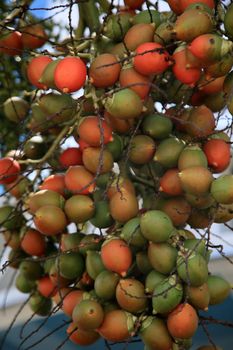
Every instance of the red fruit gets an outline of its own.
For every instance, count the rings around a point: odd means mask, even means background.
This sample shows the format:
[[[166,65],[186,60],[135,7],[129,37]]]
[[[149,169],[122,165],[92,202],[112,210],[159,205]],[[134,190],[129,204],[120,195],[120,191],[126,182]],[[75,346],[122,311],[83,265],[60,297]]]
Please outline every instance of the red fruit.
[[[53,174],[55,175],[51,175],[44,179],[43,183],[39,186],[40,190],[45,190],[45,189],[60,193],[62,195],[64,195],[65,191],[65,176],[62,174]]]
[[[121,70],[121,71],[119,79],[120,85],[123,87],[128,87],[132,90],[136,92],[142,99],[145,99],[148,95],[151,86],[149,78],[144,76],[139,73],[133,68],[125,68]]]
[[[42,25],[38,24],[33,24],[35,25],[31,25],[21,28],[22,30],[22,39],[23,47],[26,48],[33,49],[38,48],[44,45],[47,40],[47,36]]]
[[[90,146],[88,143],[81,139],[78,139],[78,142],[80,150],[83,152],[85,148],[91,147]]]
[[[143,4],[145,0],[124,0],[125,5],[129,7],[131,9],[136,9],[140,8],[142,4]]]
[[[159,74],[163,73],[169,66],[169,55],[163,46],[157,43],[152,42],[148,42],[138,46],[136,50],[136,56],[134,57],[133,64],[136,71],[144,75]]]
[[[172,10],[174,12],[178,15],[182,13],[181,5],[180,4],[180,0],[167,0],[167,2]]]
[[[191,4],[198,3],[196,2],[205,4],[211,8],[214,9],[215,5],[215,1],[213,0],[179,0],[180,4],[180,9],[181,7],[182,12]]]
[[[53,61],[52,60],[51,57],[47,56],[41,56],[43,55],[32,58],[27,67],[27,76],[30,83],[40,89],[46,89],[47,87],[43,84],[39,82],[43,72],[48,64]]]
[[[17,161],[10,157],[5,157],[1,159],[0,160],[0,184],[8,184],[14,182],[17,178],[19,174],[20,170],[20,165]]]
[[[84,86],[87,72],[86,67],[82,60],[78,57],[66,57],[60,61],[57,65],[54,74],[54,82],[57,88],[63,92],[68,93],[77,91]]]
[[[125,276],[128,270],[132,263],[132,253],[130,249],[125,241],[120,239],[112,239],[103,244],[101,250],[101,258],[103,263],[106,268],[107,269],[111,271],[116,272],[122,276]]]
[[[218,173],[224,171],[228,166],[230,162],[231,156],[230,149],[230,145],[225,142],[224,140],[220,139],[211,139],[206,142],[203,148],[203,150],[207,158],[208,162],[208,164],[214,171]]]
[[[98,340],[99,336],[99,335],[97,332],[93,331],[85,331],[78,328],[77,327],[75,323],[72,323],[68,326],[67,331],[68,336],[69,334],[69,339],[76,344],[83,346],[91,345],[92,344]]]
[[[128,328],[128,320],[127,313],[121,309],[113,310],[106,313],[102,325],[99,327],[98,332],[102,337],[110,341],[111,341],[117,342],[127,340],[130,336],[130,332]]]
[[[186,47],[182,46],[184,47],[179,47],[173,54],[174,64],[172,68],[174,74],[176,78],[184,84],[190,85],[192,88],[196,83],[200,78],[201,72],[202,71],[198,68],[190,68],[188,63],[186,51]]]
[[[82,165],[83,164],[82,159],[82,153],[80,149],[75,147],[70,147],[62,152],[59,157],[59,162],[62,167],[67,168],[70,166],[78,165]]]
[[[66,294],[62,302],[62,309],[65,314],[71,317],[75,306],[79,304],[83,298],[84,291],[82,290],[72,290],[71,288],[70,292],[66,293]]]
[[[41,295],[42,295],[47,298],[53,297],[57,292],[57,289],[52,282],[49,276],[45,276],[41,278],[37,281],[37,289]]]
[[[87,170],[86,169],[85,167],[80,165],[81,166],[72,166],[66,171],[65,178],[65,182],[67,189],[71,191],[72,193],[83,194],[88,194],[93,192],[95,188],[95,183],[93,174]]]
[[[209,78],[205,77],[199,81],[198,88],[202,93],[207,94],[214,94],[222,91],[223,89],[223,84],[226,76],[219,76],[221,77],[213,78]]]
[[[176,307],[168,316],[167,321],[167,325],[169,332],[173,337],[183,339],[187,339],[192,337],[196,331],[198,326],[198,318],[197,314],[195,310],[190,304],[186,303],[185,304],[181,304]]]
[[[21,241],[21,249],[25,251],[28,254],[34,256],[43,256],[45,253],[46,247],[46,243],[45,238],[40,232],[33,229],[29,229],[24,235]]]
[[[81,139],[82,140],[86,142],[89,146],[98,147],[100,146],[102,141],[105,145],[106,144],[112,140],[112,128],[108,125],[106,121],[101,119],[96,116],[90,116],[83,118],[79,126],[77,131]]]
[[[182,194],[183,192],[180,179],[178,173],[179,175],[179,169],[175,168],[174,168],[166,171],[160,179],[160,190],[169,195],[173,196],[177,196]]]
[[[11,56],[18,55],[21,53],[22,49],[22,42],[21,33],[20,33],[17,31],[13,31],[2,35],[0,41],[0,52],[6,53],[7,54]]]

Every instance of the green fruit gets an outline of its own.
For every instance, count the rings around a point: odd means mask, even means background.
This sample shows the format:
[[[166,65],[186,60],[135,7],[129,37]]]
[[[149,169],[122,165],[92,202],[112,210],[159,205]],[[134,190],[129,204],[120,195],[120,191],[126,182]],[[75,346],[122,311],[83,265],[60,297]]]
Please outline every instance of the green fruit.
[[[200,147],[196,146],[188,146],[184,148],[180,154],[178,161],[178,167],[180,171],[181,171],[186,168],[198,166],[206,167],[207,169],[208,163],[208,162],[205,154]]]
[[[148,350],[157,349],[172,349],[172,345],[173,341],[170,335],[166,326],[166,324],[163,320],[156,317],[148,316],[142,323],[140,330],[139,335],[142,339],[143,342]]]
[[[177,252],[176,248],[165,242],[166,243],[154,243],[150,242],[148,249],[148,257],[151,264],[155,270],[163,274],[170,274],[175,267],[176,266]]]
[[[27,114],[29,109],[29,105],[28,102],[19,97],[14,96],[9,98],[4,102],[3,107],[4,113],[7,118],[12,121],[16,123],[17,123],[26,117]]]
[[[20,263],[19,269],[21,274],[27,279],[31,280],[35,280],[39,279],[42,275],[43,274],[43,270],[39,262],[34,260],[25,260]]]
[[[107,143],[106,148],[107,150],[111,152],[113,159],[115,162],[119,160],[121,158],[124,146],[122,137],[117,134],[113,134],[113,139],[109,142]]]
[[[136,263],[137,267],[141,273],[145,274],[146,275],[153,269],[152,265],[151,265],[146,251],[141,251],[136,253]]]
[[[179,176],[181,183],[182,188],[185,192],[193,194],[199,196],[197,195],[202,195],[208,192],[212,183],[214,179],[212,173],[206,168],[202,166],[194,166],[183,169],[179,174]]]
[[[36,314],[42,316],[46,316],[50,314],[52,307],[52,302],[50,298],[46,298],[39,294],[40,293],[36,293],[32,295],[29,300],[29,305],[32,311]]]
[[[196,287],[200,286],[206,282],[208,278],[208,268],[207,263],[204,257],[201,255],[195,252],[188,251],[188,252],[180,254],[177,259],[177,271],[180,278],[189,285]]]
[[[84,234],[80,232],[75,232],[77,233],[67,234],[63,234],[61,238],[61,246],[63,251],[71,250],[74,252],[78,252],[79,250],[80,243],[81,241],[85,236]]]
[[[207,254],[206,244],[205,240],[199,239],[186,239],[184,242],[184,247],[189,250],[192,251],[193,251],[201,255],[205,258],[206,258]]]
[[[167,241],[167,240],[171,235],[175,229],[169,216],[167,215],[163,212],[158,210],[150,210],[141,215],[140,222],[140,226],[142,234],[146,239],[153,242],[154,243],[159,243]]]
[[[52,122],[53,125],[56,125],[58,123],[66,122],[72,119],[76,111],[76,103],[69,94],[62,94],[48,93],[50,94],[43,95],[39,100],[39,106],[47,116],[47,119]]]
[[[228,281],[226,281],[223,277],[214,275],[209,275],[207,281],[210,297],[209,305],[214,305],[222,303],[230,294],[231,290],[231,286]]]
[[[233,39],[233,25],[232,21],[233,13],[233,4],[231,4],[227,9],[226,14],[225,12],[224,23],[225,30],[230,39]]]
[[[17,209],[16,208],[12,206],[7,205],[5,206],[0,207],[0,226],[1,226],[8,230],[11,230],[19,228],[22,225],[23,221],[23,217],[21,213],[17,211]]]
[[[222,110],[225,106],[226,102],[226,97],[224,92],[222,91],[219,92],[214,94],[207,95],[203,100],[203,103],[213,112],[218,112]]]
[[[56,266],[59,273],[64,278],[72,280],[73,279],[77,279],[81,277],[85,269],[85,265],[84,260],[81,254],[77,252],[72,252],[68,253],[65,253],[61,255],[56,258]]]
[[[13,268],[18,269],[21,263],[27,256],[24,251],[23,251],[20,249],[11,249],[8,256],[8,262],[9,266]]]
[[[128,13],[120,13],[118,14],[113,14],[109,16],[105,24],[104,31],[105,36],[113,40],[114,41],[121,41],[126,33],[129,29],[131,25],[129,21],[132,15]]]
[[[43,72],[40,79],[39,78],[39,82],[46,86],[48,88],[56,89],[56,86],[54,82],[54,73],[57,65],[60,61],[60,59],[59,59],[49,62],[48,64],[43,71]]]
[[[101,304],[94,300],[83,300],[78,304],[76,305],[74,309],[72,314],[72,318],[75,323],[80,329],[85,330],[94,330],[98,328],[102,323],[104,318],[104,312],[102,307]]]
[[[111,172],[107,172],[109,173],[101,174],[99,175],[96,180],[96,185],[102,189],[105,189],[110,181],[111,181],[112,174]]]
[[[156,26],[154,27],[157,28],[161,22],[160,15],[160,13],[156,10],[154,10],[150,9],[150,11],[146,10],[141,11],[135,15],[134,15],[132,19],[132,23],[133,25],[141,23],[152,23]]]
[[[143,132],[148,135],[154,138],[159,140],[164,139],[168,137],[172,131],[173,125],[170,119],[169,118],[164,116],[157,113],[158,114],[150,114],[146,116],[143,120],[142,124]]]
[[[116,288],[117,285],[120,279],[119,275],[113,272],[104,270],[105,271],[100,272],[96,278],[95,280],[94,287],[96,293],[99,298],[106,300],[111,300],[115,298]]]
[[[136,247],[143,247],[146,243],[147,242],[145,238],[143,236],[140,229],[140,219],[138,218],[132,218],[134,219],[130,219],[123,227],[120,236],[123,239],[129,244]]]
[[[223,175],[213,181],[211,187],[210,191],[214,199],[215,199],[217,203],[226,204],[232,204],[233,202],[233,175]]]
[[[48,205],[52,205],[58,207],[62,209],[64,208],[65,201],[64,197],[57,192],[50,190],[41,190],[34,193],[30,193],[30,194],[26,201],[26,206],[28,207],[29,211],[29,212],[34,214],[37,210],[43,206]]]
[[[148,293],[152,294],[155,288],[160,282],[164,281],[167,277],[159,272],[155,271],[156,270],[151,270],[146,277],[145,284],[145,289],[146,293]]]
[[[100,252],[96,251],[89,250],[88,252],[87,250],[86,261],[86,270],[89,276],[94,280],[96,279],[96,278],[105,268],[102,262]]]
[[[177,163],[180,155],[185,146],[185,142],[184,141],[174,137],[172,137],[162,140],[157,149],[154,158],[154,160],[158,162],[163,166],[166,168],[170,168],[177,167]]]
[[[196,196],[196,195],[190,193],[186,193],[185,196],[186,199],[191,206],[198,209],[206,209],[211,207],[215,204],[215,200],[214,199],[211,195],[210,193],[205,194]]]
[[[31,106],[32,115],[29,121],[28,128],[34,132],[42,132],[46,130],[50,127],[52,126],[52,122],[48,120],[47,121],[47,116],[45,112],[41,109],[38,103],[33,103]]]
[[[143,109],[143,105],[141,100],[137,93],[132,90],[128,88],[125,88],[125,89],[115,92],[111,97],[107,97],[104,104],[107,111],[109,113],[114,117],[125,120],[134,118],[138,118],[141,114]]]
[[[36,286],[35,280],[31,280],[26,277],[23,273],[21,273],[16,277],[15,284],[16,288],[21,292],[24,293],[30,293]]]
[[[88,250],[90,250],[99,251],[101,247],[102,243],[102,239],[99,235],[95,234],[87,234],[89,235],[85,235],[80,242],[79,249],[80,253],[85,256],[86,256]]]
[[[155,151],[155,144],[154,140],[150,137],[146,135],[137,135],[132,138],[130,143],[129,148],[128,156],[130,161],[134,164],[140,165],[144,164],[148,164],[152,159],[154,155]]]
[[[166,22],[161,23],[157,28],[154,35],[154,41],[162,45],[167,44],[173,41],[174,41],[175,37],[174,30],[174,23],[168,21],[164,21]]]
[[[106,228],[112,225],[114,221],[110,213],[109,209],[109,205],[108,201],[104,200],[99,200],[95,202],[95,212],[94,216],[90,219],[90,221],[95,227],[102,228]]]
[[[68,199],[65,203],[64,210],[68,218],[71,222],[78,223],[83,223],[92,218],[95,212],[95,208],[93,200],[88,196],[86,195],[82,195],[76,194],[78,195],[74,195]]]
[[[46,150],[46,145],[43,138],[41,136],[37,135],[36,135],[27,140],[24,146],[24,153],[27,158],[34,159],[38,159],[42,157],[45,154]]]
[[[172,277],[167,278],[159,283],[154,289],[152,298],[153,314],[158,314],[156,313],[164,314],[168,313],[174,309],[181,301],[183,296],[183,291],[182,284],[177,281],[177,276],[175,275],[170,276]]]

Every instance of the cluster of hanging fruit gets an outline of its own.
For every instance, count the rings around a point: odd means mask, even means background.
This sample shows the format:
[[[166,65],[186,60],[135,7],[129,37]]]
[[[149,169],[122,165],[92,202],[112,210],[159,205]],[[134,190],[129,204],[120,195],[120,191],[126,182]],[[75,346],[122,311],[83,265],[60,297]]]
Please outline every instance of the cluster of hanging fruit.
[[[232,24],[233,4],[225,8],[211,0],[195,1],[191,0],[167,1],[172,11],[160,12],[154,8],[140,9],[144,1],[125,1],[127,7],[106,17],[101,34],[92,36],[65,55],[68,46],[59,49],[61,57],[53,59],[48,55],[39,54],[31,59],[25,70],[26,79],[39,91],[30,100],[17,96],[11,97],[4,102],[4,115],[13,123],[24,123],[30,136],[23,144],[20,151],[10,150],[0,161],[0,182],[11,197],[15,198],[16,205],[3,205],[0,209],[0,221],[7,247],[11,248],[7,265],[19,270],[15,283],[21,293],[30,293],[29,305],[34,313],[43,316],[51,315],[55,304],[72,319],[67,331],[71,341],[81,345],[90,345],[101,337],[110,342],[123,342],[139,336],[147,350],[190,349],[199,321],[199,310],[207,311],[209,306],[221,303],[228,297],[232,286],[222,277],[212,274],[207,270],[211,251],[211,224],[225,223],[233,218],[233,176],[228,173],[231,157],[229,127],[219,131],[219,113],[226,107],[233,116],[233,29]],[[24,43],[36,35],[27,29],[26,37],[15,32],[0,40],[2,54],[18,55],[19,51],[11,36],[17,34]],[[72,135],[77,146],[61,149],[64,140]],[[80,98],[71,94],[82,88],[84,92]],[[38,49],[46,40],[31,47]]]

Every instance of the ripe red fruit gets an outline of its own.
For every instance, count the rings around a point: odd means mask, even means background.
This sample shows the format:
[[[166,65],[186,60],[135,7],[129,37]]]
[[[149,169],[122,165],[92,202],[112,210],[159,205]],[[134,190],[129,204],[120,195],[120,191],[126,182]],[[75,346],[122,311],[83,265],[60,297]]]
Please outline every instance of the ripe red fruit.
[[[215,1],[213,0],[197,0],[199,1],[195,0],[179,0],[180,4],[180,9],[181,7],[182,12],[191,4],[197,3],[197,2],[205,4],[211,8],[213,9],[215,6]]]
[[[6,53],[7,54],[11,56],[18,55],[21,53],[22,49],[22,42],[21,33],[20,33],[17,31],[10,31],[5,34],[1,35],[0,44],[0,52]]]
[[[82,88],[85,83],[86,77],[87,72],[86,67],[82,60],[78,57],[66,57],[60,61],[57,65],[54,74],[54,82],[57,88],[60,90],[65,93],[69,93],[77,91],[81,88]]]
[[[84,291],[82,290],[73,290],[71,289],[64,297],[63,301],[62,302],[62,309],[65,314],[71,317],[74,309],[76,305],[78,305],[81,301],[83,297]]]
[[[49,276],[45,276],[41,278],[37,281],[37,289],[41,295],[42,295],[47,298],[53,297],[57,292],[57,289],[52,282]]]
[[[47,36],[42,25],[38,24],[33,24],[35,25],[31,25],[21,28],[22,30],[22,39],[23,47],[26,48],[33,49],[38,48],[45,44],[45,43],[47,40]]]
[[[101,258],[103,263],[106,268],[107,269],[111,271],[116,272],[122,276],[125,276],[127,271],[131,265],[132,263],[132,253],[130,249],[125,241],[120,239],[112,239],[103,244],[101,250]]]
[[[201,74],[201,70],[198,68],[190,68],[188,63],[186,51],[187,51],[186,47],[179,47],[173,54],[174,64],[172,68],[174,74],[176,78],[184,84],[191,85],[189,86],[194,86],[199,79]]]
[[[65,178],[64,174],[53,174],[55,175],[51,175],[44,179],[43,183],[39,186],[40,190],[52,190],[52,191],[60,193],[63,197],[64,196],[65,190]]]
[[[181,304],[176,307],[168,316],[167,321],[167,325],[169,332],[173,337],[183,339],[187,339],[192,337],[196,331],[196,330],[198,326],[198,318],[197,314],[195,310],[190,304],[186,303],[185,304]]]
[[[46,243],[45,238],[40,232],[33,229],[29,229],[24,235],[21,241],[21,248],[28,254],[34,256],[41,256],[45,254],[46,247]]]
[[[81,166],[70,166],[65,175],[65,182],[67,189],[71,191],[72,193],[83,194],[88,194],[93,192],[95,187],[94,177],[92,173],[88,171],[85,167],[80,165]]]
[[[68,326],[67,331],[68,336],[69,334],[69,338],[73,343],[83,346],[81,345],[85,346],[90,345],[97,341],[99,337],[99,334],[96,332],[92,330],[90,331],[85,331],[78,328],[75,323],[72,323]]]
[[[86,142],[89,146],[98,147],[100,146],[102,141],[105,144],[111,141],[112,139],[112,129],[107,123],[105,120],[100,119],[96,116],[89,116],[84,118],[83,118],[79,126],[78,127],[78,133],[81,139]]]
[[[47,87],[43,84],[39,82],[43,72],[48,64],[52,61],[51,57],[47,56],[37,56],[30,61],[27,68],[27,76],[30,83],[40,89],[46,89]]]
[[[130,68],[123,68],[120,73],[119,81],[121,86],[124,87],[128,87],[132,90],[136,92],[142,99],[145,99],[148,95],[150,88],[151,84],[149,78],[137,72],[133,67],[128,67]]]
[[[114,85],[118,79],[120,72],[121,66],[118,62],[118,60],[116,56],[112,54],[108,53],[107,53],[99,55],[95,58],[90,67],[89,73],[90,79],[92,84],[97,87],[102,88],[108,87]]]
[[[1,159],[0,160],[0,184],[8,184],[14,182],[17,178],[19,174],[20,170],[20,165],[17,161],[10,157],[5,157]]]
[[[144,0],[124,0],[125,5],[129,7],[131,9],[137,9],[141,7],[141,6],[144,2]]]
[[[215,171],[213,172],[221,172],[225,170],[228,166],[230,162],[231,156],[230,149],[230,145],[225,142],[224,140],[218,139],[211,139],[206,142],[203,148],[203,150],[206,156],[208,161],[208,165]]]
[[[174,12],[178,15],[182,13],[181,5],[180,4],[180,0],[167,0],[167,2],[172,10]]]
[[[142,44],[138,46],[135,52],[136,54],[133,61],[134,68],[140,73],[144,75],[159,74],[163,73],[169,66],[169,55],[163,46],[157,43],[152,42],[148,42]]]
[[[183,192],[180,179],[179,176],[179,171],[177,168],[173,168],[166,171],[160,179],[160,190],[169,195],[173,196],[177,196],[182,195]]]
[[[59,162],[62,167],[67,168],[70,166],[78,165],[82,165],[83,164],[82,159],[82,153],[80,149],[76,147],[70,147],[62,152],[59,157]]]

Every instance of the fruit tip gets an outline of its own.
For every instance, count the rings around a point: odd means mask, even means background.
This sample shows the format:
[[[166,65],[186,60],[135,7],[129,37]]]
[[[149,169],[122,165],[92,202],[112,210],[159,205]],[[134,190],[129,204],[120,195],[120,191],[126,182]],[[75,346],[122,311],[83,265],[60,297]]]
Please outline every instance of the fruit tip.
[[[69,88],[66,87],[62,89],[62,92],[65,93],[69,93]]]

